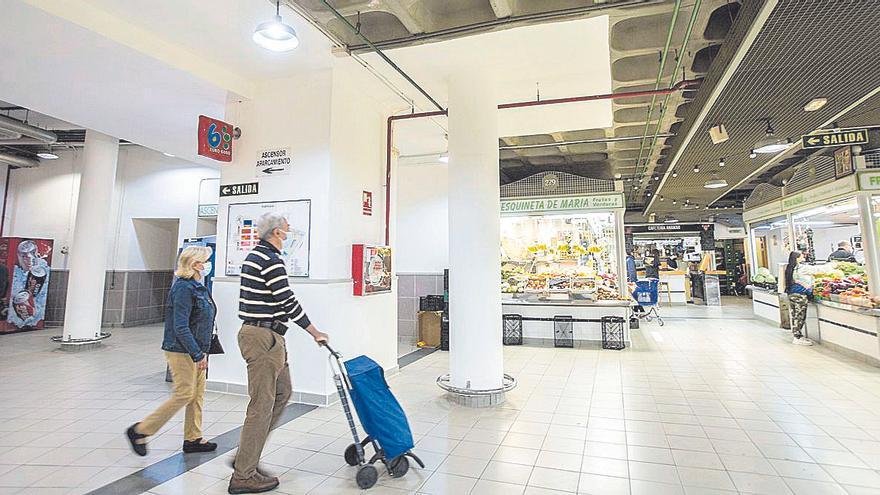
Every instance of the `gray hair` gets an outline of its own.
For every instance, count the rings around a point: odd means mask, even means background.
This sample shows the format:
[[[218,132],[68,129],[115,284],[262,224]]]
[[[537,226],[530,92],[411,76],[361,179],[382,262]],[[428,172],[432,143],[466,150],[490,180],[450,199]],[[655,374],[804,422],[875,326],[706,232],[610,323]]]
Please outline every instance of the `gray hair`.
[[[838,243],[838,248],[842,248],[851,247],[851,243],[850,242],[846,240],[843,240]]]
[[[286,222],[287,224],[287,219],[281,214],[274,212],[268,212],[259,217],[257,224],[257,229],[261,240],[266,240],[271,236],[275,229],[283,229]]]

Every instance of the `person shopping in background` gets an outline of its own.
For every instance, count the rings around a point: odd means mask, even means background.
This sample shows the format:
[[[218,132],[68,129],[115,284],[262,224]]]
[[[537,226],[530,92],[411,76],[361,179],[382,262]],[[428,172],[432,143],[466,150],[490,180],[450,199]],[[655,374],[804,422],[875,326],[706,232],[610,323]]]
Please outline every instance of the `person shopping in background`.
[[[852,245],[849,241],[843,240],[838,243],[838,249],[830,254],[827,261],[837,261],[856,262],[856,259],[854,255]]]
[[[810,346],[813,342],[803,336],[803,330],[806,320],[806,316],[808,304],[808,297],[812,290],[812,278],[805,274],[798,273],[798,265],[803,261],[803,257],[801,253],[797,251],[792,251],[789,256],[788,263],[785,270],[785,291],[788,295],[791,314],[791,329],[793,336],[792,344]]]
[[[175,273],[177,278],[171,288],[166,306],[163,347],[173,380],[173,395],[146,418],[128,428],[126,434],[133,450],[139,456],[147,455],[146,439],[160,430],[180,409],[185,407],[183,453],[212,452],[218,445],[204,440],[202,435],[202,413],[205,396],[206,371],[208,366],[208,353],[211,344],[216,313],[216,307],[207,289],[201,282],[208,271],[205,265],[211,254],[211,248],[198,246],[185,247],[180,255]]]
[[[258,218],[257,226],[261,241],[247,256],[242,265],[240,287],[239,316],[243,323],[238,335],[240,352],[247,364],[249,402],[240,438],[240,447],[233,463],[234,471],[227,488],[229,494],[256,493],[272,490],[279,485],[278,478],[262,472],[257,466],[269,433],[274,428],[286,406],[292,392],[292,388],[285,337],[289,323],[294,323],[309,333],[319,346],[328,342],[328,337],[313,325],[290,288],[285,263],[281,256],[282,250],[290,246],[293,238],[287,219],[277,213],[269,212]]]
[[[631,250],[628,250],[626,256],[626,267],[627,283],[635,283],[637,280],[637,272],[635,259],[633,254]]]
[[[653,249],[650,251],[650,255],[645,258],[645,277],[650,278],[659,279],[660,257],[660,253],[658,249]]]

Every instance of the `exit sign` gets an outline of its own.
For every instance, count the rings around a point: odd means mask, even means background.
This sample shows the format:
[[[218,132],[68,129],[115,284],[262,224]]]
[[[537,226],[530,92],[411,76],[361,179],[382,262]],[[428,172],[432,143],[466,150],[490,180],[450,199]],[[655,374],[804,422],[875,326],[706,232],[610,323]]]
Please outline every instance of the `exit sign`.
[[[804,149],[813,149],[829,147],[836,147],[845,145],[868,144],[868,129],[862,129],[854,129],[842,130],[802,136],[802,144]]]

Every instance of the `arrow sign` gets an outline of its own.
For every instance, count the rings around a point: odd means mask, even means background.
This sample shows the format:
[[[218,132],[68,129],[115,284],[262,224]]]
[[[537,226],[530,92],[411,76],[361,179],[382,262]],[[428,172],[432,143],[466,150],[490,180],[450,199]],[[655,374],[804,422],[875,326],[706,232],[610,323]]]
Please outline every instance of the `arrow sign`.
[[[865,144],[869,143],[868,136],[868,129],[853,129],[841,130],[816,134],[811,134],[802,136],[802,145],[804,149],[814,149],[828,147],[835,147],[848,145]]]
[[[227,197],[247,195],[258,194],[259,190],[259,186],[257,182],[250,182],[252,183],[228,184],[220,186],[220,197]]]
[[[275,149],[262,150],[258,151],[255,165],[256,177],[276,176],[283,175],[289,175],[292,164],[292,160],[290,148],[273,148]]]

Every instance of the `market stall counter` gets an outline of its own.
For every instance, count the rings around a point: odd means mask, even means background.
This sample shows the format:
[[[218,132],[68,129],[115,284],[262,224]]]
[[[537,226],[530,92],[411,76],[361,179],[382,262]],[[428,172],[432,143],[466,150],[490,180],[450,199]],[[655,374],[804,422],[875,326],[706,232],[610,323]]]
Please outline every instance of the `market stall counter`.
[[[880,332],[880,309],[877,309],[825,300],[819,300],[816,304],[818,319],[818,332],[809,337],[848,355],[861,358],[875,365],[880,365],[880,341],[878,341],[878,332]]]

